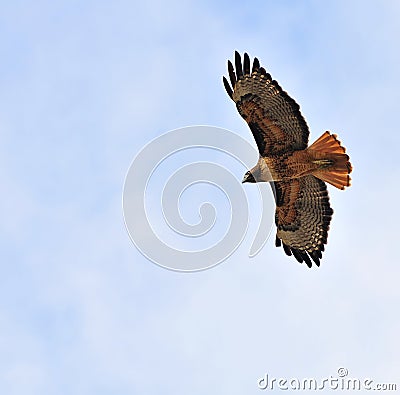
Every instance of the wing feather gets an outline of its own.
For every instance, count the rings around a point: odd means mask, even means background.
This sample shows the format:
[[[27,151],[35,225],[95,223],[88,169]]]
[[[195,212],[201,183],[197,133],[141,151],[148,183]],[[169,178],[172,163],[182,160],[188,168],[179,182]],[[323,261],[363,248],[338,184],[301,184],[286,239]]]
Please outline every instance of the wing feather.
[[[240,114],[249,125],[257,144],[259,151],[262,156],[278,155],[284,152],[288,153],[306,148],[308,144],[309,130],[305,120],[300,111],[300,107],[279,85],[264,68],[260,66],[258,59],[254,58],[251,75],[249,72],[250,62],[248,54],[244,53],[244,67],[243,69],[240,55],[236,50],[235,55],[235,61],[236,75],[232,63],[228,60],[228,72],[233,92],[230,96],[235,103]],[[224,81],[225,89],[230,93]]]
[[[243,76],[242,62],[241,59],[240,55],[236,50],[235,53],[235,63],[237,79],[240,80]]]
[[[258,58],[255,57],[253,62],[252,73],[257,72],[259,70],[260,66],[260,64]]]
[[[243,70],[245,75],[249,75],[250,73],[250,59],[247,53],[244,54]]]
[[[300,262],[304,262],[311,268],[313,260],[318,267],[322,256],[322,252],[327,241],[327,236],[333,212],[329,202],[326,184],[314,176],[310,175],[303,177],[286,181],[273,182],[272,186],[274,191],[276,206],[275,222],[277,227],[276,246],[282,245],[286,254],[290,255],[289,252]]]
[[[223,77],[223,80],[224,86],[229,96],[230,97],[232,98],[233,91],[232,90],[231,85],[230,87],[229,83],[225,77]]]
[[[228,72],[230,80],[230,81],[233,88],[236,84],[236,77],[232,63],[228,60]]]

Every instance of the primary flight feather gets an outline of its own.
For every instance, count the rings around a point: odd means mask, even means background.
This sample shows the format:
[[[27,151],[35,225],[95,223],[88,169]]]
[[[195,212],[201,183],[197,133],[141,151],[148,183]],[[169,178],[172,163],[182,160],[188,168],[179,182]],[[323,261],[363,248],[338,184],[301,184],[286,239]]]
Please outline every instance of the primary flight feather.
[[[235,51],[235,66],[228,60],[228,73],[230,82],[223,76],[223,83],[228,94],[235,103],[240,114],[247,122],[254,137],[260,154],[257,164],[245,174],[243,182],[269,182],[274,192],[276,206],[275,221],[277,229],[275,246],[282,246],[287,255],[293,255],[300,263],[305,262],[309,268],[313,262],[319,267],[333,211],[330,206],[326,182],[340,189],[350,186],[350,173],[352,169],[348,156],[336,135],[326,132],[308,148],[309,129],[300,111],[299,106],[260,65],[256,57],[251,68],[249,55],[244,53],[243,62],[239,53]]]

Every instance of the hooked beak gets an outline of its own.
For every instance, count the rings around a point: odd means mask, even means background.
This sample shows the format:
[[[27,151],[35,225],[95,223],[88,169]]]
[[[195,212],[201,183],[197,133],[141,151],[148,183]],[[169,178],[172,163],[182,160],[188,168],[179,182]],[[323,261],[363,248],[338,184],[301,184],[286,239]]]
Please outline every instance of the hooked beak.
[[[250,172],[249,170],[244,176],[243,181],[242,179],[242,183],[246,183],[247,182],[251,183],[255,183],[256,181],[254,177]]]

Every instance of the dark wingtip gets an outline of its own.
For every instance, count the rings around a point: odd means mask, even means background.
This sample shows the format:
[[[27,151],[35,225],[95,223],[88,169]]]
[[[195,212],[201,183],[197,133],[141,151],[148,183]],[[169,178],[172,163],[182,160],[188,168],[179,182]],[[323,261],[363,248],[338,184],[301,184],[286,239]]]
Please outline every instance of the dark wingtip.
[[[286,254],[286,255],[291,256],[292,254],[291,250],[285,243],[281,244],[283,245],[283,248]]]
[[[306,251],[302,252],[301,251],[302,255],[302,256],[305,262],[310,269],[312,266],[312,262],[309,256]]]
[[[264,67],[260,67],[259,70],[260,73],[265,76],[267,75],[267,73]]]
[[[275,245],[276,247],[280,247],[281,245],[281,241],[276,235]]]
[[[315,250],[311,252],[308,252],[312,259],[319,268],[320,265],[320,258],[322,257],[322,253],[321,255],[320,251]]]
[[[235,51],[235,65],[237,78],[239,79],[243,76],[243,72],[241,58],[240,53],[239,55],[238,51]]]
[[[224,75],[223,77],[223,83],[228,95],[232,99],[233,92],[231,86],[230,87],[229,83],[225,77]]]
[[[236,77],[234,69],[232,64],[230,60],[228,60],[228,70],[230,81],[233,89],[235,87],[236,83]]]
[[[253,63],[252,72],[255,72],[259,70],[260,66],[260,64],[258,58],[255,57]]]
[[[251,74],[250,73],[250,59],[248,54],[246,53],[244,53],[243,70],[245,75]]]
[[[291,251],[293,255],[299,263],[302,263],[304,259],[303,260],[303,256],[300,251],[294,248],[291,248]]]

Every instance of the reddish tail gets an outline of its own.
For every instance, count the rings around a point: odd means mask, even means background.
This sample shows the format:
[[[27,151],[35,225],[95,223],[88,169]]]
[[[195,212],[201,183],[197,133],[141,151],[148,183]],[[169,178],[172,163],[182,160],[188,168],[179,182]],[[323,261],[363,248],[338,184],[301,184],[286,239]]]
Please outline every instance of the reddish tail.
[[[349,173],[351,173],[352,169],[351,163],[349,161],[349,156],[345,152],[345,148],[341,145],[339,140],[337,140],[337,135],[326,132],[307,149],[314,152],[315,160],[312,161],[319,166],[313,173],[313,175],[330,184],[342,190],[346,187],[350,186],[350,178]]]

